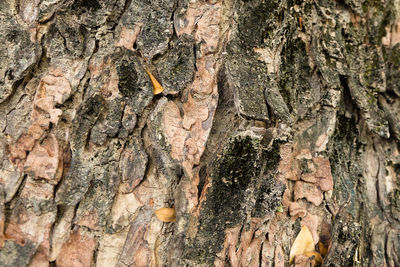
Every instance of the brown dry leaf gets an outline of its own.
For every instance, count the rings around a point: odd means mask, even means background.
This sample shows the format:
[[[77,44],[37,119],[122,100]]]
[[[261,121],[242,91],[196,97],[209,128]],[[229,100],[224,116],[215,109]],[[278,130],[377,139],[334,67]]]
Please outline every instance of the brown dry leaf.
[[[176,216],[175,209],[173,208],[162,208],[155,211],[156,216],[160,221],[167,222],[173,222],[176,220]]]
[[[320,243],[318,244],[319,250],[319,251],[324,258],[327,255],[332,243],[331,233],[332,231],[332,226],[328,223],[326,221],[322,221],[320,233]]]
[[[327,254],[328,250],[325,245],[321,242],[318,242],[319,252],[320,250],[321,255],[325,257]]]
[[[304,253],[304,255],[310,257],[314,256],[314,261],[316,262],[314,262],[316,266],[320,265],[322,262],[322,258],[320,253],[313,251],[315,252],[308,252]]]
[[[294,256],[304,254],[308,252],[314,252],[314,242],[310,231],[307,227],[307,226],[303,225],[292,246],[290,252],[290,263],[292,263]]]
[[[153,85],[153,91],[154,95],[156,95],[162,93],[164,89],[162,86],[152,74],[147,70],[146,71]]]

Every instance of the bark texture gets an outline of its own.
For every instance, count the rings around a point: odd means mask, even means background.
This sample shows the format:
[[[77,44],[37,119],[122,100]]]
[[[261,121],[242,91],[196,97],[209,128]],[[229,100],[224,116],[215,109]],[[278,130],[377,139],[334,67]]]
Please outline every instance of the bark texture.
[[[400,0],[282,0],[0,0],[0,266],[250,266],[289,266],[289,251],[303,224],[308,227],[325,266],[400,266]],[[154,213],[161,208],[174,208],[176,213],[176,222],[161,222]],[[313,259],[298,255],[293,264],[297,266],[313,266]],[[164,88],[162,94],[153,94],[157,81]]]

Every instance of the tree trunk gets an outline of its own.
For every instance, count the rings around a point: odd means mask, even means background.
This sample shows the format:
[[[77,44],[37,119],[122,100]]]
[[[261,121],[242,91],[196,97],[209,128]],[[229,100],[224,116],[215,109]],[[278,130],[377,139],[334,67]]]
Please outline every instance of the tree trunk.
[[[290,266],[313,266],[321,254],[324,266],[400,266],[400,1],[309,0],[24,0],[0,0],[0,7],[0,195],[0,266],[7,266]],[[312,256],[300,250],[291,262],[289,256],[295,239],[303,228],[310,230]]]

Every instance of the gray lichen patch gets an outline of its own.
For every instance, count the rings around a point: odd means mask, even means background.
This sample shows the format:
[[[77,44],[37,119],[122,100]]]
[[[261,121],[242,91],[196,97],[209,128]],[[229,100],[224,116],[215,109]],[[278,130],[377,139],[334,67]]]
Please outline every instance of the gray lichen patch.
[[[101,113],[104,108],[104,99],[99,95],[95,95],[90,98],[82,104],[75,117],[73,121],[73,127],[71,145],[73,152],[75,152],[84,149],[85,146],[88,140],[89,134],[91,129],[95,124]]]
[[[121,155],[119,165],[121,172],[121,180],[122,182],[121,191],[125,193],[129,193],[133,191],[145,177],[146,170],[148,161],[148,156],[144,150],[142,140],[136,137],[134,137],[125,144],[124,152]]]
[[[353,4],[340,5],[337,3],[323,1],[313,8],[313,13],[315,17],[319,23],[314,23],[311,29],[313,36],[319,36],[311,38],[310,47],[311,54],[316,66],[322,77],[326,82],[329,88],[334,88],[342,91],[349,90],[352,98],[359,108],[369,130],[385,138],[389,138],[390,134],[387,120],[383,110],[379,107],[377,99],[378,92],[384,93],[386,89],[382,48],[380,44],[383,35],[381,31],[390,20],[390,11],[385,4],[366,1],[362,7],[358,5],[356,9],[352,9]],[[366,23],[366,18],[372,13],[376,13],[378,9],[382,12],[373,18],[371,22]],[[336,11],[326,15],[326,9],[332,9]],[[311,17],[306,16],[304,20],[309,21]],[[373,36],[368,35],[373,32]]]
[[[35,253],[38,246],[39,245],[29,240],[23,245],[11,240],[6,240],[4,246],[0,251],[0,264],[3,266],[27,266]]]
[[[267,75],[265,71],[266,67],[255,59],[254,52],[252,57],[241,56],[237,47],[232,46],[231,53],[233,56],[229,57],[226,63],[226,71],[228,83],[234,92],[235,96],[235,103],[240,114],[246,118],[258,120],[268,120],[268,111],[264,96],[264,91],[268,89]]]
[[[183,34],[180,38],[173,43],[171,48],[166,56],[160,59],[160,60],[157,64],[158,72],[160,76],[162,84],[164,88],[164,93],[166,94],[170,93],[175,94],[181,91],[187,87],[193,79],[195,70],[194,40],[192,36],[185,34]]]
[[[104,112],[99,118],[94,126],[91,130],[90,135],[90,141],[95,144],[102,145],[106,142],[107,138],[111,138],[116,136],[120,129],[121,125],[121,121],[124,105],[124,104],[121,98],[116,98],[112,100],[105,103]]]
[[[0,67],[0,103],[1,103],[10,96],[17,85],[16,83],[25,77],[30,70],[38,60],[41,52],[41,47],[36,43],[31,40],[31,35],[29,29],[19,24],[12,14],[11,11],[11,7],[5,2],[0,10],[0,24],[2,25],[0,28],[0,38],[2,41],[0,44],[0,60],[2,63]]]
[[[114,161],[108,161],[108,154],[115,153],[115,151],[109,151],[109,153],[104,153],[105,163],[91,171],[94,177],[84,199],[80,202],[75,219],[75,223],[81,225],[85,226],[93,230],[105,230],[112,231],[111,228],[110,217],[111,207],[120,182],[120,178],[117,170],[118,166],[118,163]]]
[[[151,60],[155,56],[160,54],[164,54],[167,50],[169,41],[172,36],[173,32],[173,25],[171,19],[173,12],[174,1],[153,1],[150,6],[150,11],[143,21],[143,25],[140,33],[137,40],[137,47],[139,51],[143,54],[146,59]],[[142,6],[143,2],[139,5]]]
[[[64,16],[61,15],[56,18],[54,23],[49,27],[48,31],[44,37],[44,42],[47,48],[46,51],[46,56],[49,58],[65,57],[67,55],[72,58],[76,57],[85,56],[85,49],[89,38],[94,38],[86,27],[84,27],[75,21],[71,21],[64,13]]]
[[[90,185],[90,183],[93,178],[89,168],[87,168],[88,160],[83,153],[88,140],[90,130],[94,125],[101,111],[105,101],[99,96],[97,95],[84,102],[77,114],[73,122],[72,138],[71,143],[72,157],[71,164],[65,178],[61,182],[56,194],[56,200],[57,204],[75,205],[83,198]]]

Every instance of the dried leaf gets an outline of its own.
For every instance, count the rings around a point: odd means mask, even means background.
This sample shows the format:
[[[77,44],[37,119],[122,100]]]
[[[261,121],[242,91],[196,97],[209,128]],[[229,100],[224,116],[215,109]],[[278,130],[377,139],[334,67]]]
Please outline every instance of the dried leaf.
[[[176,220],[176,216],[175,209],[173,208],[162,208],[155,211],[156,216],[160,221],[167,222],[173,222]]]
[[[153,85],[153,91],[154,95],[156,95],[162,93],[164,89],[162,86],[151,73],[147,70],[146,71]]]
[[[308,252],[314,252],[314,242],[311,233],[307,227],[307,226],[303,225],[292,246],[290,252],[290,264],[293,260],[294,256],[304,254]]]
[[[321,242],[318,242],[319,251],[321,254],[321,255],[325,257],[328,251],[328,250],[325,245]]]
[[[308,252],[304,253],[305,256],[312,257],[314,256],[314,262],[315,260],[314,264],[317,266],[321,264],[322,262],[322,258],[320,253],[313,251],[315,252]]]

